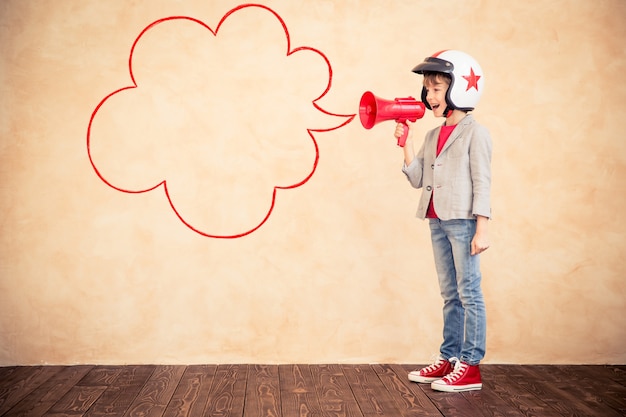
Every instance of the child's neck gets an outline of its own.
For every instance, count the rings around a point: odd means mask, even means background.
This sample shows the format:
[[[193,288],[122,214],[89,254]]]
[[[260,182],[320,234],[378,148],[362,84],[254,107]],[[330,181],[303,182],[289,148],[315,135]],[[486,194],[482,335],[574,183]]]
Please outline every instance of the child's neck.
[[[467,114],[468,113],[457,109],[455,109],[450,116],[446,118],[445,125],[450,126],[458,124]]]

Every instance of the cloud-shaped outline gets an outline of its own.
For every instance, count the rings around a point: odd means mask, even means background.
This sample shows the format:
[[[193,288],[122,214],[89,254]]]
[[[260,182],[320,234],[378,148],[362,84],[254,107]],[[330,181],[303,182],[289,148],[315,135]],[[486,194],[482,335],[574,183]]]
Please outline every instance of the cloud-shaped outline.
[[[317,167],[319,159],[319,148],[313,133],[328,132],[345,126],[353,120],[356,114],[343,115],[329,112],[320,107],[317,102],[327,94],[331,87],[332,81],[332,67],[326,55],[316,48],[304,46],[291,49],[291,41],[288,29],[283,19],[275,11],[268,7],[260,4],[242,4],[230,10],[223,16],[214,30],[203,22],[195,18],[187,16],[172,16],[159,19],[150,24],[142,30],[133,43],[129,57],[129,69],[132,85],[116,90],[104,97],[96,107],[91,115],[87,132],[87,151],[91,165],[98,176],[103,182],[112,188],[125,193],[136,194],[148,192],[162,186],[171,208],[182,223],[195,232],[206,237],[228,239],[239,238],[251,234],[262,226],[269,218],[274,208],[278,189],[293,189],[305,184],[313,175]],[[282,26],[287,40],[287,56],[299,51],[305,51],[314,52],[324,59],[328,69],[328,83],[321,95],[312,101],[313,106],[319,111],[327,115],[345,118],[346,120],[337,126],[324,129],[306,129],[314,144],[316,154],[313,166],[310,173],[300,182],[286,186],[274,186],[270,208],[265,216],[259,224],[251,229],[241,233],[230,235],[217,235],[204,232],[198,229],[185,220],[176,208],[170,196],[166,178],[151,188],[140,190],[130,190],[118,187],[109,182],[98,169],[92,158],[90,142],[92,124],[97,113],[107,100],[119,93],[138,87],[134,77],[132,64],[134,51],[142,36],[149,30],[162,23],[175,20],[187,20],[199,24],[208,30],[216,37],[220,27],[229,16],[238,11],[250,7],[260,8],[270,12],[276,17]]]

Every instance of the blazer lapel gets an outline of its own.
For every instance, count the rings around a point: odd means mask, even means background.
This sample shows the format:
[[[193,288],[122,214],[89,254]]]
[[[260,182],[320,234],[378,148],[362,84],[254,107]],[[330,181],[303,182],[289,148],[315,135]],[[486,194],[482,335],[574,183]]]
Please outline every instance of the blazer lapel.
[[[466,115],[457,125],[452,132],[441,151],[440,154],[441,155],[452,145],[457,138],[461,136],[461,134],[465,128],[471,121],[471,115]]]

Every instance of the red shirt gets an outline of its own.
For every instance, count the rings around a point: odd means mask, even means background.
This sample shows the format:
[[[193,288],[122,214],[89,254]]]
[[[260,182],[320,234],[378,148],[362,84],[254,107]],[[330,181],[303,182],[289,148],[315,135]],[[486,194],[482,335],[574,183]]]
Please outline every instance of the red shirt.
[[[438,157],[440,153],[451,134],[454,129],[456,125],[447,126],[445,125],[441,127],[438,139],[437,146],[436,154]],[[427,218],[438,218],[438,217],[435,211],[433,202],[434,188],[433,190],[433,194],[431,194],[431,198],[429,204],[426,215]]]

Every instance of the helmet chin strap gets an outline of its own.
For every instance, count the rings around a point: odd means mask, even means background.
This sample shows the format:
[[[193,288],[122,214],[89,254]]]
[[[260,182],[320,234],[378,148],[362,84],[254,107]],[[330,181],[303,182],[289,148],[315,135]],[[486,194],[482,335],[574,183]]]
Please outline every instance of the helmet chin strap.
[[[446,97],[446,107],[443,113],[444,116],[445,114],[446,119],[450,117],[451,117],[452,114],[454,109],[455,109],[455,106],[451,104],[449,99],[450,98]]]

